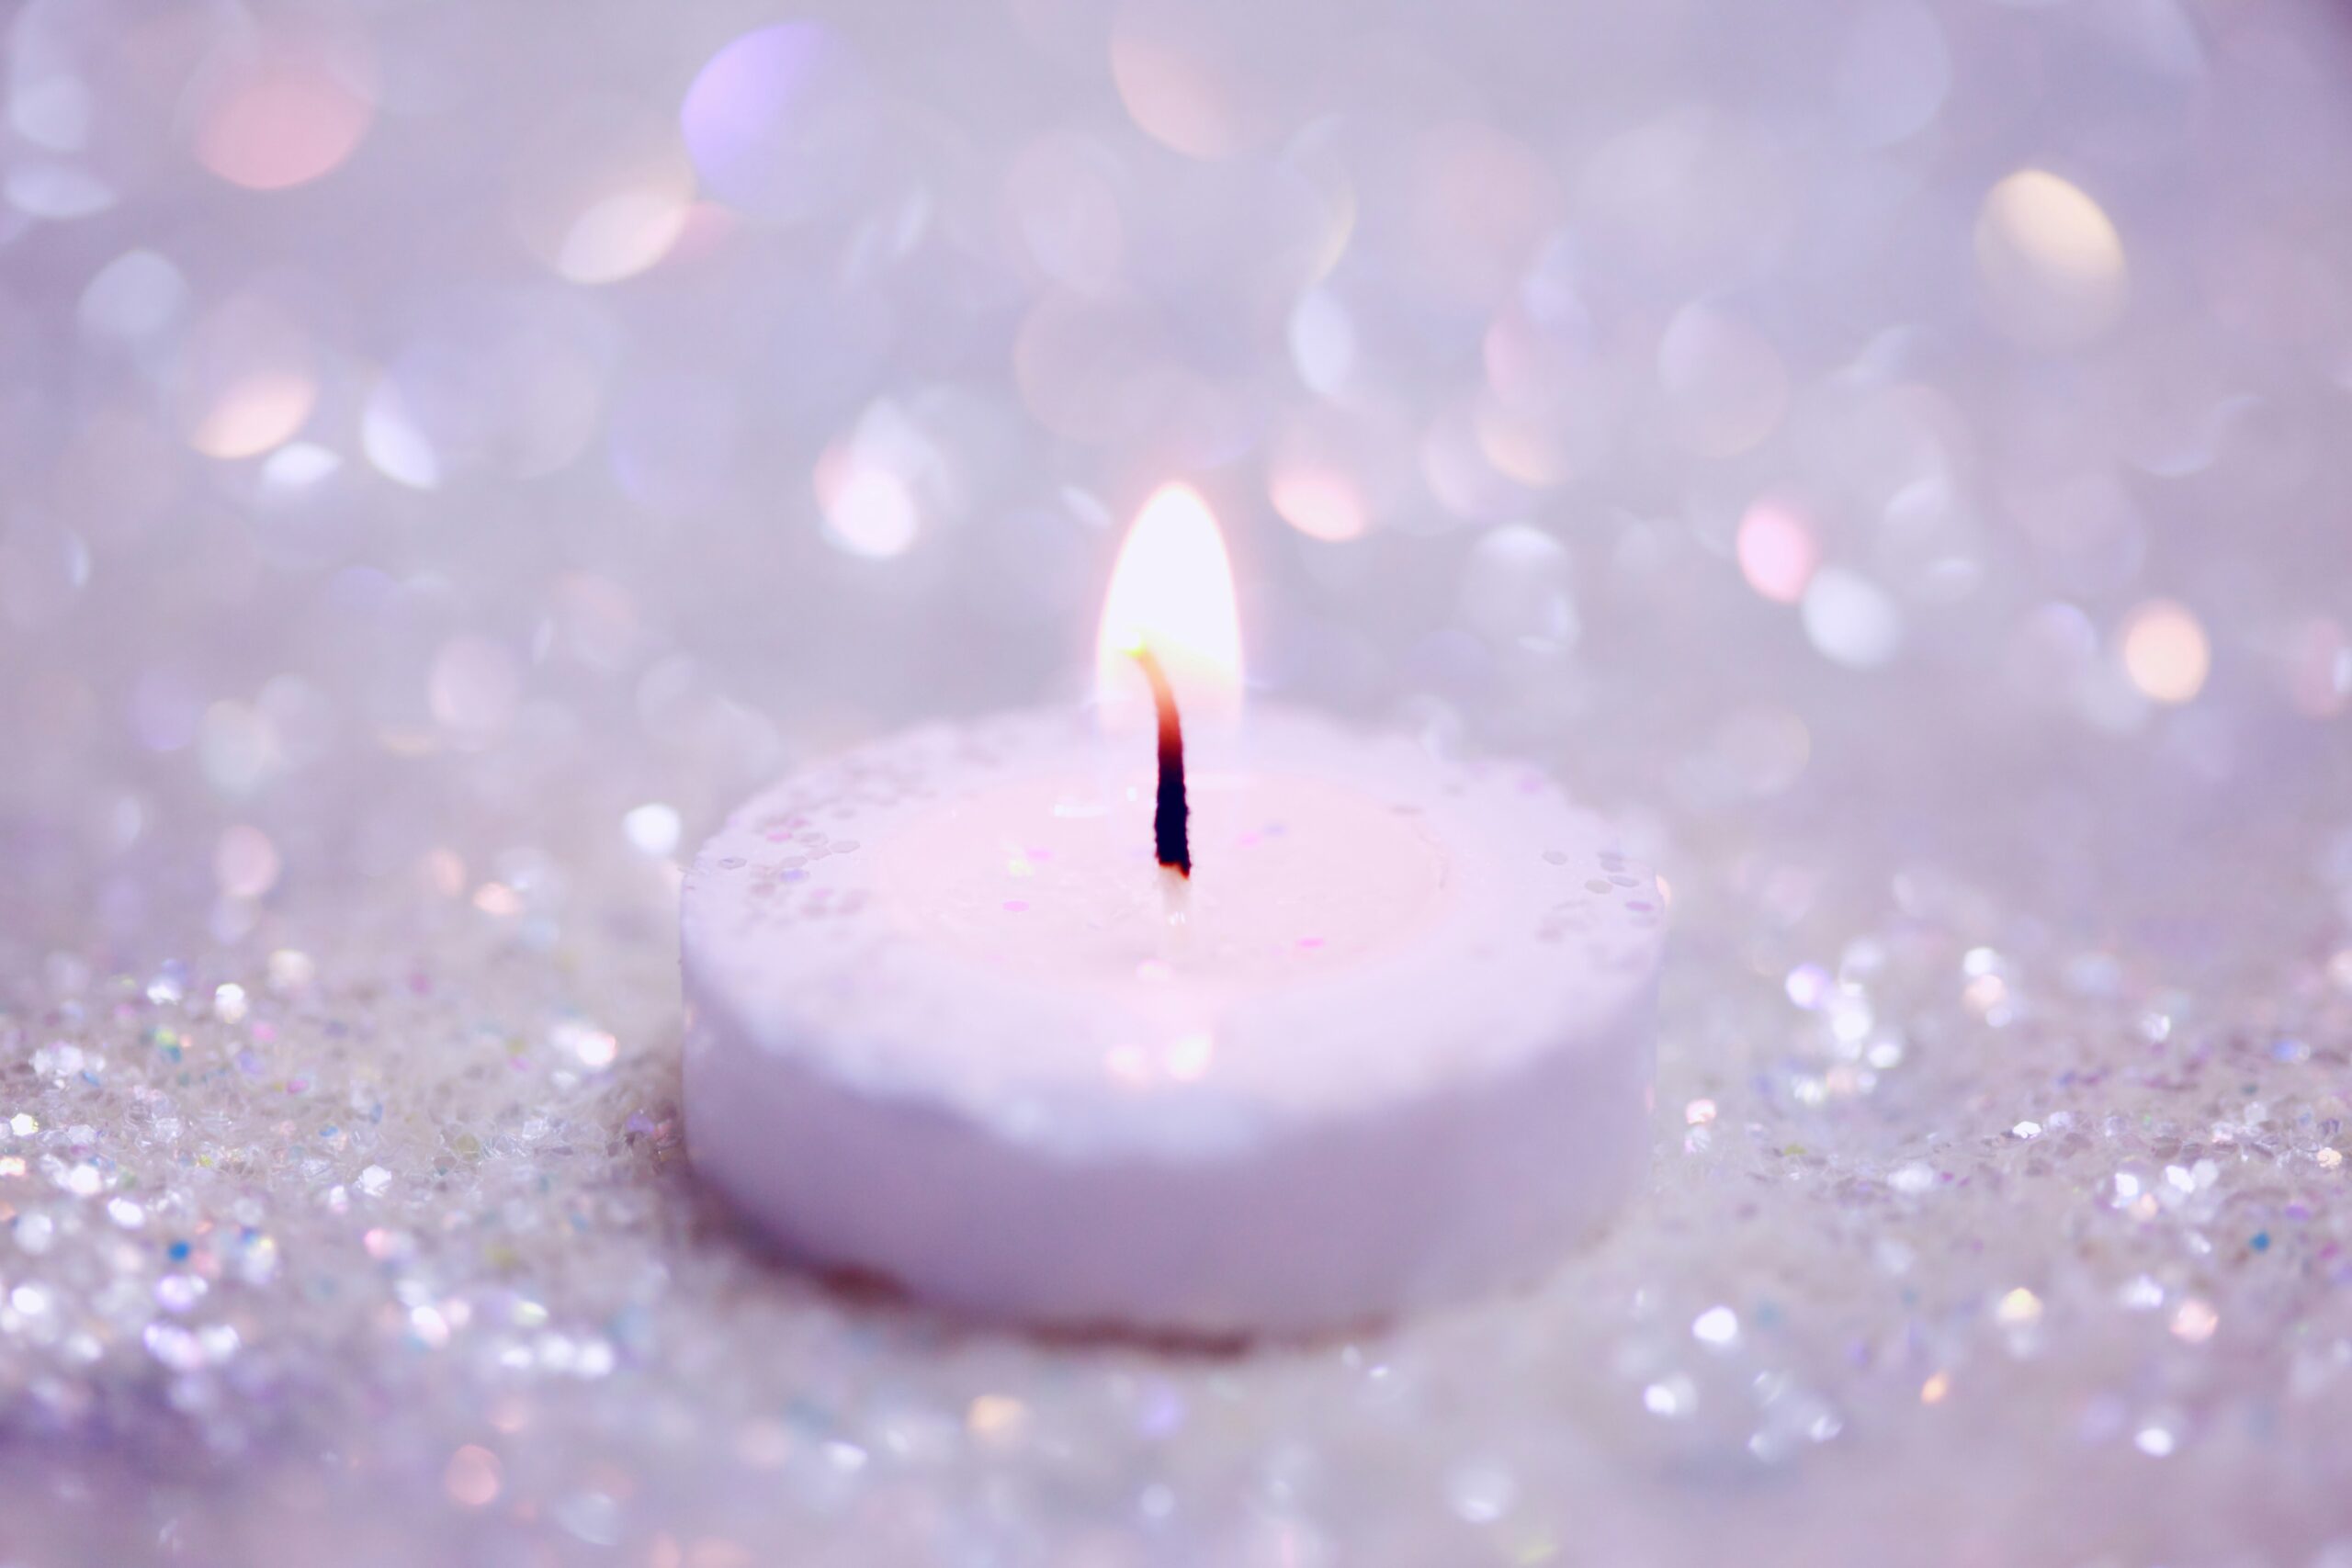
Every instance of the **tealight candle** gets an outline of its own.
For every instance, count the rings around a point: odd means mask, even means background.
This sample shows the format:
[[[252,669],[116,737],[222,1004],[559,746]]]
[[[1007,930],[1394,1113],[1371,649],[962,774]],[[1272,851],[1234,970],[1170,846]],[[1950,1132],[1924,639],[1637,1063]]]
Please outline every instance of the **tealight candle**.
[[[1240,728],[1238,623],[1216,524],[1190,491],[1166,490],[1140,516],[1115,572],[1100,642],[1099,714],[1035,713],[914,731],[788,778],[744,806],[699,853],[683,892],[687,1140],[696,1168],[794,1253],[978,1315],[1037,1325],[1220,1336],[1343,1326],[1532,1276],[1599,1225],[1638,1182],[1646,1161],[1655,990],[1665,922],[1660,886],[1536,770],[1507,761],[1442,761],[1404,738],[1362,735],[1296,712],[1253,712]]]

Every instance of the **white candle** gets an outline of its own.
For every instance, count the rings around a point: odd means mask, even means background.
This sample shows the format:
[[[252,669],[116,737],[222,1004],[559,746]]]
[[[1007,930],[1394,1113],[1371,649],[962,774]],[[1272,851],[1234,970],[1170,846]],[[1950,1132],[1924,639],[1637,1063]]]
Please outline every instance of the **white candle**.
[[[1128,592],[1137,569],[1193,593],[1199,574],[1168,553],[1215,531],[1188,492],[1163,493],[1127,549],[1105,619],[1102,678],[1113,733],[1083,713],[1027,714],[910,733],[787,779],[742,807],[696,858],[683,899],[688,1143],[697,1168],[788,1247],[818,1264],[877,1274],[954,1308],[1004,1320],[1219,1335],[1340,1326],[1531,1276],[1598,1225],[1638,1181],[1646,1156],[1654,995],[1664,919],[1659,886],[1539,773],[1514,762],[1443,763],[1401,738],[1363,737],[1295,713],[1261,712],[1220,739],[1216,664],[1238,653],[1227,599],[1165,631]],[[1159,653],[1186,720],[1189,880],[1154,860],[1155,755],[1118,710],[1149,705],[1121,649],[1138,633]]]

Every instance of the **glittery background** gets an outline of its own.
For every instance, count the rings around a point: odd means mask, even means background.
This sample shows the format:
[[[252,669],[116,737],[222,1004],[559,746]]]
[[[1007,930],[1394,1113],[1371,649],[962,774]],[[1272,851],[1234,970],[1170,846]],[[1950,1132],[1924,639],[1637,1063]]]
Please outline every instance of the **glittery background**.
[[[0,270],[0,1564],[1227,1565],[1837,1562],[2339,1568],[2352,1559],[2352,1258],[2343,1149],[2352,1008],[2352,553],[2343,512],[2352,396],[2352,53],[2334,6],[2233,0],[1664,1],[1002,0],[781,11],[744,0],[386,0],[250,5],[29,0],[6,20]],[[1254,678],[1289,698],[1537,757],[1632,828],[1675,889],[1653,1191],[1534,1296],[1480,1303],[1353,1341],[1212,1357],[995,1336],[825,1292],[775,1267],[696,1194],[676,1119],[676,866],[728,806],[782,766],[912,719],[1077,694],[1116,525],[1171,476],[1211,497],[1239,560]]]

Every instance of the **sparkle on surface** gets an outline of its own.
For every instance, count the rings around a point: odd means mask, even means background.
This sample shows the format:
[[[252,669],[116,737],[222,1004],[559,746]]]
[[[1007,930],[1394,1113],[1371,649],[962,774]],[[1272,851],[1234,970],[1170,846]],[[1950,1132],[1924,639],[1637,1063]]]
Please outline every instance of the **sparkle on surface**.
[[[1384,6],[1112,0],[973,6],[346,2],[207,7],[31,0],[7,17],[0,172],[0,1559],[13,1564],[1367,1564],[1823,1562],[2333,1566],[2352,1559],[2352,570],[2341,501],[2352,474],[2352,49],[2330,6],[2206,0]],[[1170,479],[1197,486],[1232,547],[1254,681],[1291,699],[1534,759],[1618,815],[1675,889],[1652,1189],[1607,1239],[1534,1292],[1328,1342],[1216,1356],[980,1335],[784,1270],[697,1192],[675,1111],[679,865],[729,806],[781,769],[922,717],[1084,695],[1091,631],[1121,522]],[[1125,1044],[1102,1065],[1121,1083],[1211,1070],[1215,1041]],[[797,899],[853,838],[777,857]]]

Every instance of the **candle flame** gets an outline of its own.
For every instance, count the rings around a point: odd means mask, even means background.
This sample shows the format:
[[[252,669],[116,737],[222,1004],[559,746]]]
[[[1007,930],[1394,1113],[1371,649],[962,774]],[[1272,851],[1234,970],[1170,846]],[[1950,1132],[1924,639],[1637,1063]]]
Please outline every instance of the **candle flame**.
[[[1238,610],[1229,559],[1216,522],[1202,496],[1186,485],[1170,483],[1155,491],[1141,510],[1125,539],[1107,592],[1098,636],[1096,690],[1106,728],[1123,731],[1149,728],[1154,717],[1150,691],[1133,656],[1148,649],[1163,668],[1188,730],[1238,716],[1242,684],[1242,660]]]

